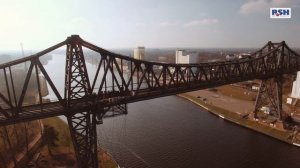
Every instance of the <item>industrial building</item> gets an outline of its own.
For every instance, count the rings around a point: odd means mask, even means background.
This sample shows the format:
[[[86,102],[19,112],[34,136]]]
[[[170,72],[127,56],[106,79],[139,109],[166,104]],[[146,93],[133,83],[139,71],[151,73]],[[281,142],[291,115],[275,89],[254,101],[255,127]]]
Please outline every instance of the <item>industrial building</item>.
[[[189,64],[196,63],[198,62],[198,58],[196,53],[192,53],[185,55],[185,52],[187,51],[178,49],[177,48],[175,57],[176,59],[176,64]]]
[[[291,96],[292,98],[296,98],[299,99],[300,97],[300,70],[299,72],[298,70],[296,79],[293,83],[293,84]]]
[[[145,47],[138,47],[134,49],[134,59],[144,60],[145,58]]]
[[[251,54],[249,53],[241,53],[237,54],[229,54],[225,56],[227,57],[225,57],[227,61],[230,61],[240,59],[246,58],[251,56]]]
[[[298,70],[296,79],[293,83],[292,89],[292,93],[291,93],[290,97],[287,98],[287,102],[285,103],[290,104],[291,104],[295,105],[297,102],[297,101],[300,97],[300,70],[299,72]]]

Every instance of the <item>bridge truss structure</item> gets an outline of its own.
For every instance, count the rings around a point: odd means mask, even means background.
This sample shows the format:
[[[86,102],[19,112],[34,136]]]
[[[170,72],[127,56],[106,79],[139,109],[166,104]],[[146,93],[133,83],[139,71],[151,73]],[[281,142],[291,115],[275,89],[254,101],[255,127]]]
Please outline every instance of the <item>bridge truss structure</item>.
[[[64,41],[33,55],[6,63],[0,65],[0,126],[56,116],[64,115],[67,119],[75,150],[79,167],[98,167],[97,150],[97,138],[96,125],[102,123],[103,118],[127,114],[127,104],[139,101],[186,92],[220,86],[249,80],[258,79],[263,80],[257,97],[254,114],[257,118],[257,111],[266,104],[271,104],[280,119],[284,119],[285,115],[282,111],[282,86],[284,74],[293,74],[300,69],[300,56],[287,46],[285,42],[275,43],[269,42],[259,50],[253,53],[249,57],[237,60],[194,64],[175,64],[152,62],[135,59],[108,51],[82,39],[77,35],[72,35]],[[61,47],[65,47],[65,77],[62,90],[57,84],[55,76],[50,75],[43,62],[47,54]],[[85,51],[95,52],[98,61],[96,73],[91,73],[87,70]],[[47,102],[43,89],[45,85],[53,91],[54,98]],[[24,64],[29,65],[23,76],[19,76],[17,68]],[[26,100],[35,88],[36,100],[31,102]],[[41,82],[41,77],[47,82]]]

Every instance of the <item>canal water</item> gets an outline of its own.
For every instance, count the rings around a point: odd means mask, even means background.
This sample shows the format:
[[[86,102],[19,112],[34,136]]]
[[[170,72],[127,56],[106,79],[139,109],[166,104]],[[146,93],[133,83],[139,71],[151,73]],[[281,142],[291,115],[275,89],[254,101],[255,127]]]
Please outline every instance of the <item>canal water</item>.
[[[280,168],[285,167],[300,168],[300,163],[299,159],[300,153],[300,148],[289,145],[282,142],[226,121],[200,108],[187,100],[175,96],[171,96],[130,104],[128,108],[129,113],[125,116],[118,117],[104,120],[104,124],[98,127],[99,145],[104,148],[114,157],[121,167],[140,168],[146,167],[165,168],[232,168]]]
[[[134,103],[128,105],[128,115],[105,119],[103,124],[98,126],[97,130],[98,134],[98,144],[112,155],[121,167],[136,168],[221,168],[281,168],[283,167],[300,168],[300,148],[289,145],[251,130],[233,124],[215,116],[184,99],[174,96],[160,98]],[[51,77],[56,79],[59,91],[63,91],[64,71],[64,62],[63,57],[54,57],[45,67]],[[96,67],[87,63],[88,70],[93,72]],[[54,95],[50,92],[49,98]]]

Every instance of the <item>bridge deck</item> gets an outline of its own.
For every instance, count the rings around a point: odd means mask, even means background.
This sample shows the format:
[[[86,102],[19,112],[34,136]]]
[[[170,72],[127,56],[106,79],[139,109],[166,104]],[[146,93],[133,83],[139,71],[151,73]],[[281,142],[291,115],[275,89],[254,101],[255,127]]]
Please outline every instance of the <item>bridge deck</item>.
[[[58,116],[64,114],[65,111],[63,106],[58,102],[54,102],[56,103],[46,103],[41,106],[42,105],[37,105],[25,106],[23,107],[21,112],[18,113],[18,116],[10,118],[6,118],[3,114],[0,114],[0,126],[5,125],[17,123],[23,121],[29,121],[37,119],[42,119],[44,118]]]

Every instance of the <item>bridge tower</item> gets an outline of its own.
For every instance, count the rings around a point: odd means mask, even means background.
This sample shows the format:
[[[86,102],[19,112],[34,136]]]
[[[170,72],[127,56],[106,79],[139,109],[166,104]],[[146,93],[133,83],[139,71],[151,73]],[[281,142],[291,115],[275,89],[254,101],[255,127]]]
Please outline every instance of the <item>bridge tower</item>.
[[[258,112],[263,106],[267,106],[271,109],[270,110],[275,112],[276,117],[280,120],[282,120],[284,116],[283,117],[282,106],[282,89],[283,81],[282,77],[275,77],[277,78],[268,79],[264,79],[261,81],[260,88],[258,92],[255,104],[254,113],[254,118],[258,118]]]
[[[93,168],[98,167],[97,150],[96,115],[94,115],[95,109],[92,103],[86,101],[82,103],[90,103],[91,107],[90,109],[84,112],[75,112],[80,102],[76,101],[76,99],[84,98],[88,97],[92,98],[92,92],[90,84],[86,66],[82,48],[80,36],[73,35],[67,39],[66,63],[65,84],[64,98],[66,100],[64,105],[68,111],[66,115],[77,159],[78,165],[81,168]]]
[[[280,120],[283,120],[285,116],[284,115],[282,109],[282,96],[283,78],[283,74],[284,62],[286,61],[284,57],[284,52],[285,42],[283,41],[280,47],[279,46],[277,50],[271,51],[276,47],[280,45],[278,44],[274,44],[269,41],[265,47],[268,52],[273,52],[269,54],[270,56],[265,58],[264,64],[265,66],[269,66],[274,69],[273,71],[274,75],[273,78],[263,78],[261,82],[260,88],[258,92],[255,104],[254,113],[254,118],[258,118],[258,112],[262,107],[266,106],[270,108],[271,112],[275,113],[276,117]]]

